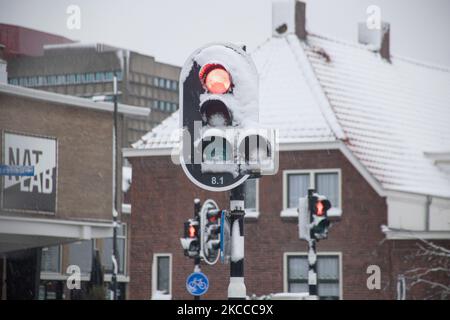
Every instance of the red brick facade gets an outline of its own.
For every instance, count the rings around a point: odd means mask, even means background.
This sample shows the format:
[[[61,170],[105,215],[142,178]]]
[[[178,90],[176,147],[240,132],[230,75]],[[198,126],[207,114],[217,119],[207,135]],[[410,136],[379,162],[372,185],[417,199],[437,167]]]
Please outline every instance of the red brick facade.
[[[306,243],[298,238],[297,219],[279,217],[283,207],[283,170],[340,168],[342,185],[342,216],[331,228],[328,239],[317,244],[318,252],[340,252],[342,256],[342,299],[395,299],[397,273],[403,270],[405,257],[415,251],[412,241],[385,241],[380,226],[387,223],[387,208],[385,199],[379,196],[339,150],[310,151],[281,152],[278,175],[261,177],[259,187],[259,207],[260,215],[257,220],[245,220],[245,280],[248,295],[261,295],[283,291],[283,258],[285,252],[307,252]],[[173,299],[191,299],[185,288],[185,279],[193,270],[193,260],[184,257],[179,239],[182,235],[184,221],[193,216],[193,199],[198,196],[202,201],[211,198],[224,208],[228,207],[229,192],[214,193],[202,190],[193,185],[184,174],[180,166],[173,165],[168,156],[130,158],[133,167],[131,235],[129,298],[134,299],[149,299],[151,295],[152,260],[155,253],[173,253],[172,293]],[[219,263],[212,267],[202,265],[202,269],[210,278],[210,288],[204,299],[226,299],[229,279],[229,266]],[[369,265],[378,265],[381,270],[381,290],[369,290],[366,284],[368,276],[366,270]]]

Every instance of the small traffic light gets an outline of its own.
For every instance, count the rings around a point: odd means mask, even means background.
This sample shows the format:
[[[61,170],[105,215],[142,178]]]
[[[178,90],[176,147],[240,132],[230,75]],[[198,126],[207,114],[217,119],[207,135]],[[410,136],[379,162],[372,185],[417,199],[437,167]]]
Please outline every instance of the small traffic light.
[[[188,219],[184,224],[184,238],[180,238],[181,243],[184,250],[185,256],[191,257],[195,257],[199,256],[200,247],[199,236],[199,221],[196,219]]]
[[[328,235],[328,229],[330,225],[330,221],[329,221],[327,212],[331,208],[331,204],[329,200],[325,196],[319,195],[316,193],[312,195],[310,200],[311,222],[311,237],[317,240],[322,239],[326,239]]]
[[[218,260],[220,256],[221,238],[221,218],[222,210],[219,209],[216,203],[212,200],[207,200],[204,204],[199,214],[201,223],[201,228],[200,255],[207,264],[215,264]]]

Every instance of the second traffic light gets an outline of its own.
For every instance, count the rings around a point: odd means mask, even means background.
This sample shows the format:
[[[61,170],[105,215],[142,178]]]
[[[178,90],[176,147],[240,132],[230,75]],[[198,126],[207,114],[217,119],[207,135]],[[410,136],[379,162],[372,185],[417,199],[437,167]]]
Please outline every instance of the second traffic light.
[[[199,233],[200,227],[198,219],[188,219],[184,224],[184,237],[180,239],[184,252],[185,256],[193,258],[199,256],[200,246],[200,235]]]
[[[221,240],[221,211],[213,200],[206,200],[202,207],[199,214],[200,220],[201,231],[200,244],[200,255],[203,260],[208,264],[215,264],[218,260],[220,256]]]
[[[328,211],[331,207],[330,201],[324,196],[314,193],[309,200],[309,206],[311,217],[311,237],[317,240],[322,239],[326,239],[328,235],[328,229],[330,225],[330,222],[328,218]]]

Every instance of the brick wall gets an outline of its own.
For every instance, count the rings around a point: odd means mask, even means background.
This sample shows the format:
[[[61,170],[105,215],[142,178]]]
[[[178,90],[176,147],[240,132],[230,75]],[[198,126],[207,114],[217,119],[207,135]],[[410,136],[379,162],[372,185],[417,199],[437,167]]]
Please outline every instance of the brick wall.
[[[112,198],[112,113],[66,106],[0,94],[0,131],[11,131],[25,134],[57,137],[57,163],[58,169],[57,192],[57,211],[54,217],[64,219],[111,220]],[[14,213],[8,211],[9,216]],[[52,218],[50,214],[45,218]],[[21,212],[19,216],[25,216]]]
[[[286,152],[280,153],[280,172],[274,176],[266,176],[260,179],[260,218],[255,221],[246,220],[245,229],[245,276],[248,295],[254,294],[259,295],[283,291],[283,257],[285,252],[306,252],[307,248],[306,243],[298,239],[297,220],[279,217],[283,204],[282,198],[283,180],[281,171],[291,169],[309,169],[340,168],[342,175],[342,218],[334,223],[328,239],[317,244],[318,252],[341,252],[343,264],[343,299],[391,299],[395,297],[395,285],[396,274],[402,270],[401,259],[393,249],[394,243],[390,241],[383,241],[384,237],[379,226],[386,223],[387,209],[385,199],[379,196],[340,152],[336,150]],[[183,221],[193,216],[193,198],[198,197],[203,201],[211,197],[221,206],[228,209],[228,192],[215,193],[202,190],[193,185],[185,176],[181,168],[172,164],[169,157],[130,158],[133,168],[131,234],[130,299],[147,299],[151,297],[151,276],[153,253],[173,253],[173,276],[172,293],[174,299],[191,299],[185,288],[185,278],[193,271],[193,260],[184,257],[179,239],[182,235]],[[229,266],[218,263],[212,267],[202,265],[202,269],[210,278],[210,289],[204,297],[208,299],[226,299],[229,278]],[[381,268],[382,290],[368,290],[366,283],[368,276],[366,272],[368,266],[375,264]],[[411,241],[400,241],[404,251],[413,252],[414,246]]]

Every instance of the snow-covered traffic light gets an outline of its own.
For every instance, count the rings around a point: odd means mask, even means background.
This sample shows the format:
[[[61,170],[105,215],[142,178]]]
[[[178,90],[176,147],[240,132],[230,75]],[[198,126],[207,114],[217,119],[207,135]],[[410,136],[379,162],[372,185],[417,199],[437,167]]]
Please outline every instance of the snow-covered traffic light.
[[[219,209],[216,203],[212,200],[206,200],[200,211],[201,238],[200,243],[200,255],[204,261],[208,264],[215,264],[218,260],[220,256],[221,240],[221,218],[222,210]]]
[[[194,258],[199,256],[200,246],[200,239],[199,235],[200,225],[198,219],[188,219],[184,224],[184,237],[180,239],[182,247],[183,247],[185,256]]]
[[[322,239],[326,239],[328,235],[328,229],[330,225],[330,222],[328,218],[328,211],[331,207],[331,203],[325,196],[314,193],[310,198],[309,203],[309,207],[311,215],[311,237],[317,240]]]
[[[258,75],[255,67],[250,57],[241,47],[230,44],[213,44],[199,49],[192,54],[183,67],[180,78],[181,87],[180,102],[180,124],[183,133],[181,138],[180,155],[180,162],[188,178],[198,186],[204,189],[212,191],[224,191],[229,190],[243,183],[250,175],[259,174],[275,174],[278,163],[275,159],[275,131],[266,129],[262,130],[259,126],[258,101]]]

